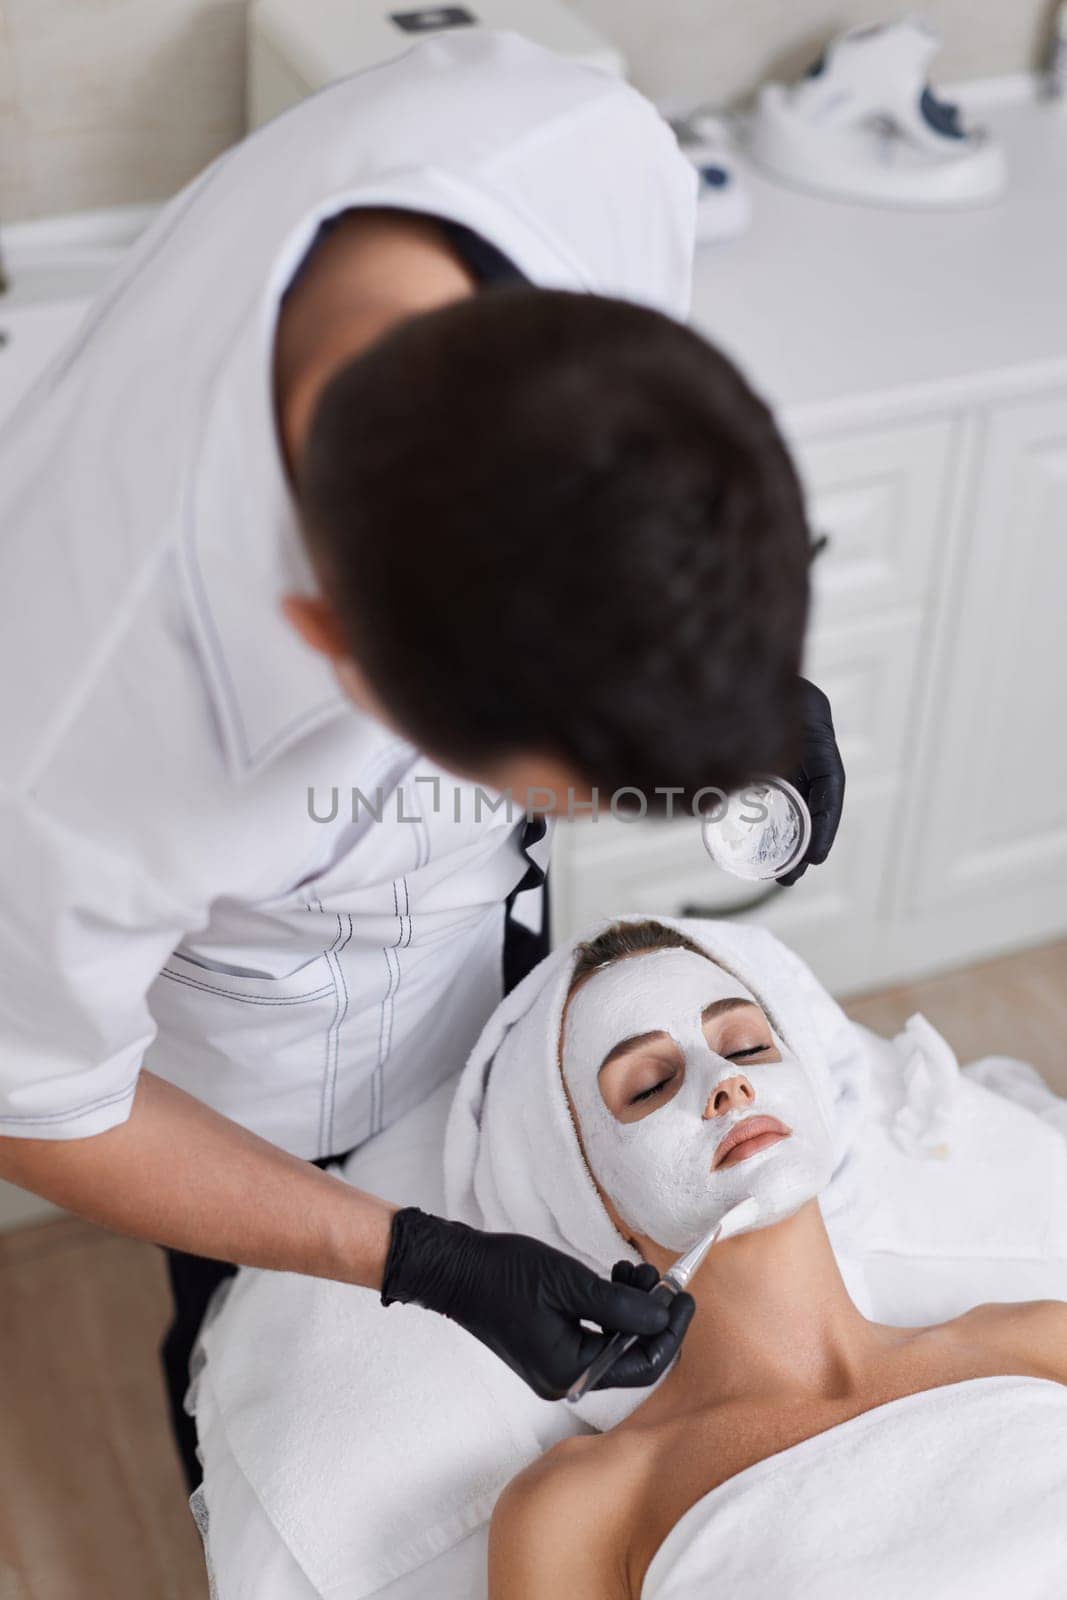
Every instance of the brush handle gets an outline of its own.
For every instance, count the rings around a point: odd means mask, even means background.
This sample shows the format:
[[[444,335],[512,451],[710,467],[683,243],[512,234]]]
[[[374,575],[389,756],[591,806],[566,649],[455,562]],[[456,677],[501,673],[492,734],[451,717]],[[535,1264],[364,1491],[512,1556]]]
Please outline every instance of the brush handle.
[[[626,1352],[638,1339],[639,1335],[617,1332],[610,1339],[602,1351],[572,1385],[565,1396],[569,1403],[576,1403],[605,1376],[622,1354]],[[647,1292],[662,1304],[669,1305],[677,1291],[676,1286],[666,1278],[662,1278]]]

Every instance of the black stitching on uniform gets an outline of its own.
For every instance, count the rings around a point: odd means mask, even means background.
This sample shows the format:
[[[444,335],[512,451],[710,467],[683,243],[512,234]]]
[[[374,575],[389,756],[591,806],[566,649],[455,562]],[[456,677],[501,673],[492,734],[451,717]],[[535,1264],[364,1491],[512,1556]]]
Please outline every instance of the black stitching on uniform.
[[[382,952],[386,961],[389,978],[386,994],[383,998],[380,1015],[378,1058],[375,1066],[372,1083],[371,1134],[380,1131],[384,1100],[384,1065],[391,1051],[392,1020],[396,993],[399,987],[401,972],[399,958],[394,954],[395,946],[384,947]],[[389,1047],[385,1041],[385,1029],[387,1015],[389,1019]]]
[[[390,957],[390,952],[409,947],[413,936],[413,921],[410,911],[410,890],[406,874],[399,880],[393,879],[394,908],[399,924],[397,937],[392,946],[382,947],[389,974],[389,983],[381,1004],[379,1027],[378,1057],[372,1078],[371,1134],[381,1130],[384,1114],[384,1069],[391,1051],[392,1023],[396,997],[402,980],[402,967],[398,956]],[[386,1049],[385,1036],[388,1017],[389,1047]],[[403,885],[403,911],[401,907],[399,890]]]
[[[327,1098],[333,1078],[332,1054],[333,1034],[333,1025],[340,1009],[340,997],[335,969],[329,960],[330,953],[336,948],[342,934],[342,926],[339,914],[334,913],[337,923],[337,932],[330,946],[323,951],[327,964],[336,1007],[325,1036],[325,1057],[320,1102],[319,1142],[320,1156],[322,1152],[327,1118]],[[322,915],[326,915],[321,899],[317,897],[313,902]]]
[[[413,918],[411,912],[410,888],[406,875],[403,880],[406,912],[407,916],[407,936],[404,942],[404,948],[411,946],[413,935]]]
[[[324,1152],[333,1149],[333,1125],[336,1102],[336,1083],[339,1070],[339,1040],[340,1030],[348,1011],[350,998],[343,967],[340,957],[355,933],[351,914],[345,913],[348,929],[347,935],[339,945],[336,940],[327,955],[327,960],[331,957],[336,966],[334,985],[336,994],[336,978],[339,977],[344,993],[344,1002],[342,1007],[339,997],[330,1031],[333,1039],[333,1069],[329,1082],[329,1112],[325,1115],[326,1087],[324,1083],[323,1117],[320,1121],[320,1129],[324,1138]]]

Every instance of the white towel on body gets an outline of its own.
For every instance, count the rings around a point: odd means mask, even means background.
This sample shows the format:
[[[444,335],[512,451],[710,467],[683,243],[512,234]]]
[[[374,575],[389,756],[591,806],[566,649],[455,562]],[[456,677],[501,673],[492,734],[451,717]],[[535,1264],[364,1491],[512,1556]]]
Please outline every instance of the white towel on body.
[[[642,1585],[641,1600],[870,1600],[1060,1600],[1067,1592],[1067,1386],[1044,1379],[1006,1376],[973,1379],[896,1399],[752,1465],[697,1501],[674,1526],[652,1559]]]

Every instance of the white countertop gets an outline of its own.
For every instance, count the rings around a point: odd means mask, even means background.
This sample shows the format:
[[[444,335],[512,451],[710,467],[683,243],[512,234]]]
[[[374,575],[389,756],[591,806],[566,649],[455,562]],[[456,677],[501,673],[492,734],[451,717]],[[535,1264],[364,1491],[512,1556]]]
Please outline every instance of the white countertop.
[[[1009,168],[1008,188],[999,202],[969,211],[906,210],[860,206],[792,191],[743,162],[754,201],[752,226],[740,239],[698,248],[694,277],[692,323],[736,358],[756,387],[774,404],[788,432],[801,435],[1027,390],[1067,381],[1067,104],[1037,100],[1033,80],[1021,76],[968,87],[963,97],[972,116],[989,123],[1005,142]],[[8,226],[0,232],[0,245],[12,287],[0,297],[0,315],[17,307],[91,297],[158,207],[138,206]]]
[[[945,406],[1067,380],[1067,104],[1037,100],[1029,79],[1007,80],[985,88],[993,101],[968,100],[968,113],[992,127],[1005,143],[1009,172],[1007,192],[994,204],[970,210],[904,210],[855,205],[791,191],[745,163],[755,214],[748,234],[724,244],[699,247],[694,278],[692,323],[734,357],[796,435],[914,412],[917,405]]]
[[[88,301],[102,288],[114,266],[160,208],[153,204],[111,208],[0,226],[0,255],[9,287],[0,295],[0,314],[25,307]]]

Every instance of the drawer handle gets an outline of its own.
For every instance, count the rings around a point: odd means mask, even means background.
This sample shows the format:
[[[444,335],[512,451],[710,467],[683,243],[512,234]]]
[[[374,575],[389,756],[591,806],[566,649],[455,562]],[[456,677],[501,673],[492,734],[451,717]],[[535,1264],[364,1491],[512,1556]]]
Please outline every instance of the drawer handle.
[[[5,348],[11,341],[11,335],[6,329],[0,328],[0,349]]]
[[[828,548],[831,542],[831,534],[823,530],[813,535],[810,546],[810,561],[813,561]]]
[[[696,904],[685,904],[678,913],[681,918],[720,920],[746,915],[763,906],[784,891],[784,885],[774,882],[750,900],[734,905],[726,907],[703,906]]]

